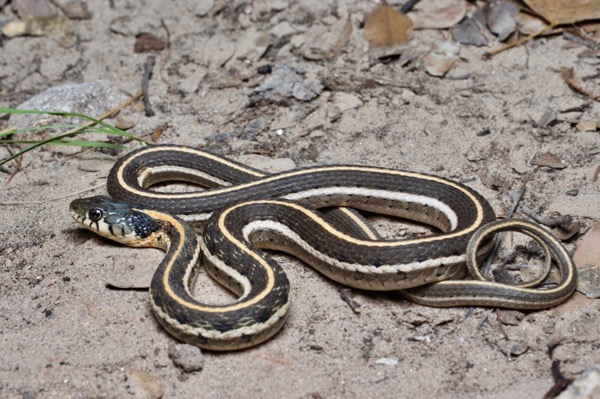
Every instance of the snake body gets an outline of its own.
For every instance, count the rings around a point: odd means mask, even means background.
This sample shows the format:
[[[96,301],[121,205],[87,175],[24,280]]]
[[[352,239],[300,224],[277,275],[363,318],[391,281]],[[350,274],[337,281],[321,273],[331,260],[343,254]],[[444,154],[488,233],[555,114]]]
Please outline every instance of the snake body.
[[[108,178],[108,191],[115,200],[99,197],[72,201],[71,212],[76,220],[104,236],[135,246],[155,246],[167,251],[153,278],[150,290],[153,310],[161,324],[177,338],[204,348],[219,350],[241,349],[261,343],[277,332],[284,323],[290,304],[290,287],[286,275],[277,263],[263,253],[263,249],[284,251],[305,261],[333,280],[352,287],[371,290],[403,290],[404,294],[415,301],[435,306],[481,305],[531,309],[547,307],[565,300],[574,291],[575,275],[571,260],[560,244],[544,230],[525,222],[514,226],[507,221],[497,222],[490,204],[475,191],[461,184],[435,176],[404,171],[362,166],[318,166],[269,175],[216,155],[183,146],[156,145],[133,151],[116,162]],[[453,281],[465,277],[467,267],[477,269],[476,261],[488,251],[492,229],[519,229],[538,238],[561,269],[561,282],[551,290],[539,290],[528,287],[514,287],[487,281]],[[427,237],[399,241],[380,239],[363,218],[345,208],[350,208],[414,220],[436,227],[441,232]],[[239,296],[234,303],[223,305],[207,305],[196,300],[190,292],[202,262],[213,277]],[[191,192],[156,192],[148,187],[167,181],[191,182],[211,189]],[[321,210],[333,208],[342,214],[341,218],[324,215]],[[204,224],[202,237],[198,238],[192,225]],[[486,225],[493,228],[480,231]],[[470,252],[466,249],[471,239]]]

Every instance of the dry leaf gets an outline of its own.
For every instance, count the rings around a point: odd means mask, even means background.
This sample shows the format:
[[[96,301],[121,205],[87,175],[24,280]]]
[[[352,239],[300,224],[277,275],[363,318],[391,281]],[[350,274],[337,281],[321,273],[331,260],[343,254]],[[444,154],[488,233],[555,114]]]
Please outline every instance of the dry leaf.
[[[582,227],[579,222],[573,222],[565,229],[558,228],[552,229],[552,232],[555,237],[562,241],[566,241],[578,234]]]
[[[495,38],[489,31],[486,26],[485,16],[482,10],[477,10],[473,15],[462,20],[459,24],[452,27],[451,32],[454,39],[458,42],[464,44],[469,44],[477,46],[488,46]]]
[[[76,1],[71,1],[63,4],[59,4],[60,7],[64,14],[70,19],[84,20],[88,20],[92,18],[93,14],[89,11],[87,3],[80,1]]]
[[[143,53],[155,51],[161,51],[166,47],[166,43],[161,39],[150,33],[141,33],[136,39],[134,46],[134,53]]]
[[[378,58],[400,54],[408,43],[412,30],[412,21],[405,15],[397,11],[384,2],[369,14],[365,21],[364,34],[372,50],[377,50]]]
[[[585,234],[585,235],[579,244],[577,249],[573,255],[573,262],[580,268],[592,266],[600,267],[600,223],[595,223]]]
[[[576,125],[577,129],[581,132],[592,132],[597,130],[598,126],[596,121],[586,120],[585,121],[581,121]]]
[[[459,23],[464,17],[468,8],[468,3],[461,0],[453,0],[440,5],[433,1],[421,2],[417,4],[411,13],[411,18],[414,29],[447,29]]]
[[[186,9],[191,13],[197,16],[201,16],[202,17],[207,15],[215,5],[215,0],[196,0],[184,2]]]
[[[538,127],[545,128],[555,121],[557,117],[557,113],[556,112],[553,108],[549,107],[547,107],[537,124]]]
[[[58,15],[52,6],[50,1],[46,0],[13,0],[12,3],[12,7],[18,16],[23,19],[28,18],[45,18],[50,17]]]
[[[295,98],[301,101],[309,101],[319,96],[325,87],[318,82],[305,77],[305,70],[284,64],[280,64],[275,66],[270,76],[265,79],[260,86],[256,87],[250,95],[252,101],[255,103],[265,100],[275,102],[282,102],[289,98]]]
[[[581,309],[588,305],[591,300],[584,295],[576,291],[568,300],[557,306],[553,309],[554,317],[561,320],[563,315],[572,314],[577,309]]]
[[[163,126],[159,126],[153,131],[151,135],[151,139],[153,143],[157,143],[162,135],[164,131],[164,127]]]
[[[560,69],[560,74],[563,79],[573,90],[585,95],[591,99],[596,101],[600,101],[600,95],[597,94],[587,89],[579,84],[575,76],[573,68],[568,68],[564,67]]]
[[[530,8],[549,22],[556,25],[575,23],[581,21],[600,18],[600,1],[596,0],[523,0]]]
[[[117,117],[115,121],[115,126],[120,129],[123,130],[128,130],[134,127],[136,123],[132,120],[125,118],[121,117]]]
[[[422,66],[428,74],[438,77],[444,76],[451,68],[458,57],[460,49],[460,44],[456,42],[444,42],[442,43],[435,43],[432,48],[421,60]]]
[[[498,40],[503,41],[511,34],[515,31],[516,25],[516,16],[520,10],[519,6],[511,2],[503,0],[489,0],[482,9],[485,16],[487,25],[490,31],[498,36]]]
[[[550,152],[542,153],[533,163],[534,165],[550,167],[556,169],[562,169],[567,167],[556,155]]]
[[[53,34],[61,34],[68,35],[71,31],[69,20],[63,16],[53,16],[51,17],[27,18],[10,22],[2,27],[2,33],[6,36],[11,37],[28,35],[35,36],[43,36]]]
[[[245,34],[238,39],[235,48],[235,53],[231,58],[239,60],[245,59],[250,61],[255,62],[261,59],[271,45],[271,35],[266,31],[260,30],[254,27],[245,30]]]
[[[593,299],[600,298],[600,267],[596,266],[594,267],[589,267],[578,270],[577,285],[577,291],[578,291],[584,294],[589,298]]]
[[[516,17],[517,24],[519,27],[519,32],[524,35],[530,35],[538,32],[544,29],[548,26],[546,22],[542,19],[534,15],[524,12],[520,12]]]
[[[340,53],[350,39],[352,32],[352,23],[350,18],[338,21],[329,27],[323,27],[315,29],[313,34],[307,36],[302,54],[304,58],[311,60],[321,60],[330,58]]]

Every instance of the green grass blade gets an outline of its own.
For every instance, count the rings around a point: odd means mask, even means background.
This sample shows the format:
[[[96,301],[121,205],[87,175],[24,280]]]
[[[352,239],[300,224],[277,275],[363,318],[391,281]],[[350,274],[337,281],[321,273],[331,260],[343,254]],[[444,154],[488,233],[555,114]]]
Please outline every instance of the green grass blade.
[[[12,108],[0,107],[0,114],[4,113],[7,114],[43,114],[60,116],[65,117],[76,117],[85,119],[96,124],[104,127],[112,132],[111,134],[121,135],[140,142],[145,143],[145,140],[141,139],[134,135],[107,123],[84,114],[68,112],[58,111],[51,111],[29,110],[16,109]]]
[[[0,140],[0,144],[19,143],[31,144],[30,146],[9,157],[0,160],[0,165],[7,163],[23,154],[43,145],[62,145],[107,148],[127,148],[117,144],[83,140],[64,140],[83,133],[94,132],[125,137],[142,143],[147,144],[145,140],[102,121],[83,114],[69,112],[55,111],[26,110],[2,107],[0,107],[0,114],[43,114],[60,116],[65,117],[76,117],[85,119],[95,125],[88,126],[84,125],[62,124],[58,124],[41,127],[36,127],[17,129],[7,132],[1,133],[0,138],[8,136],[15,133],[24,132],[34,132],[41,130],[58,127],[59,128],[70,128],[71,131],[38,141],[16,140]]]

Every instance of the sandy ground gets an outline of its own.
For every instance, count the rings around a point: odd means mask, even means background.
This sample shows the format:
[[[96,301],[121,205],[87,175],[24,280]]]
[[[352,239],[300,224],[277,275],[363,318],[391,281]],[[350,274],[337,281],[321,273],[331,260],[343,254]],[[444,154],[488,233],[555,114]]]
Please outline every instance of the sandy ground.
[[[327,163],[354,163],[415,170],[464,181],[487,197],[498,215],[504,215],[511,206],[510,194],[528,182],[521,204],[545,215],[555,211],[571,215],[587,229],[600,218],[599,187],[593,176],[598,163],[599,132],[580,132],[577,122],[598,122],[599,104],[571,91],[557,71],[562,67],[573,67],[578,78],[596,73],[598,55],[559,36],[540,39],[483,61],[481,48],[461,46],[459,59],[445,78],[430,77],[414,63],[370,63],[360,23],[374,4],[354,1],[310,1],[291,6],[282,1],[226,2],[150,1],[87,2],[93,19],[71,22],[74,34],[66,47],[60,36],[4,38],[0,49],[0,104],[14,106],[47,88],[70,82],[109,81],[125,94],[138,93],[147,54],[134,54],[136,35],[147,31],[170,43],[169,48],[153,53],[157,58],[149,96],[157,115],[147,118],[139,107],[127,108],[119,121],[133,125],[132,133],[141,134],[164,129],[160,142],[199,146],[266,170]],[[276,337],[254,349],[224,354],[204,352],[203,359],[165,333],[153,318],[146,290],[114,290],[106,284],[160,262],[161,251],[124,248],[77,227],[68,214],[70,198],[52,199],[102,184],[118,155],[89,151],[72,155],[57,149],[28,154],[12,179],[2,173],[0,219],[0,397],[44,398],[178,397],[219,398],[347,398],[378,397],[541,398],[554,384],[551,366],[555,361],[565,378],[574,378],[600,361],[600,302],[577,293],[566,303],[554,309],[532,312],[474,310],[469,317],[465,308],[433,309],[410,303],[397,295],[351,291],[361,311],[357,315],[340,296],[342,288],[295,260],[278,255],[292,282],[294,300],[289,321]],[[326,88],[313,100],[253,101],[249,95],[267,77],[256,73],[256,67],[267,64],[302,67],[306,77]],[[352,33],[346,46],[328,59],[310,60],[302,56],[309,46],[324,43],[346,17],[351,21]],[[421,53],[445,38],[443,30],[417,30],[410,46]],[[225,296],[203,275],[196,290],[208,302]],[[533,165],[537,155],[550,151],[567,166],[561,169]],[[175,351],[182,350],[201,371],[186,371],[172,360]],[[402,236],[407,229],[379,221],[391,236]],[[564,243],[570,251],[576,250],[581,234]],[[600,92],[598,79],[584,82],[591,91]],[[539,123],[549,108],[555,114],[550,123]],[[106,193],[103,186],[84,195]],[[12,17],[7,6],[0,18]],[[44,203],[5,204],[40,200]]]

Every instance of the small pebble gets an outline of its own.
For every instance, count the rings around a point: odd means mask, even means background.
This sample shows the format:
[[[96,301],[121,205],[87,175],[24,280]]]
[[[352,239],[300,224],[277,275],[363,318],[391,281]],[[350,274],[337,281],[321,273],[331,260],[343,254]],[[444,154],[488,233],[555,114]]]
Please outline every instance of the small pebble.
[[[514,356],[519,356],[526,352],[528,348],[528,344],[522,340],[516,340],[504,341],[504,340],[498,343],[499,349],[509,358],[516,357]]]
[[[385,357],[377,359],[376,364],[378,365],[393,366],[397,365],[399,361],[395,358],[390,358]]]
[[[160,399],[164,394],[164,389],[159,379],[155,376],[149,373],[131,368],[126,370],[126,374],[128,383],[128,388],[133,394],[135,398],[144,399]]]
[[[571,196],[577,196],[579,192],[579,190],[577,189],[571,189],[573,190],[568,190],[566,193],[566,195]]]
[[[198,371],[202,369],[204,365],[204,360],[202,352],[200,348],[191,345],[183,344],[170,344],[168,350],[168,352],[175,365],[187,373]]]

